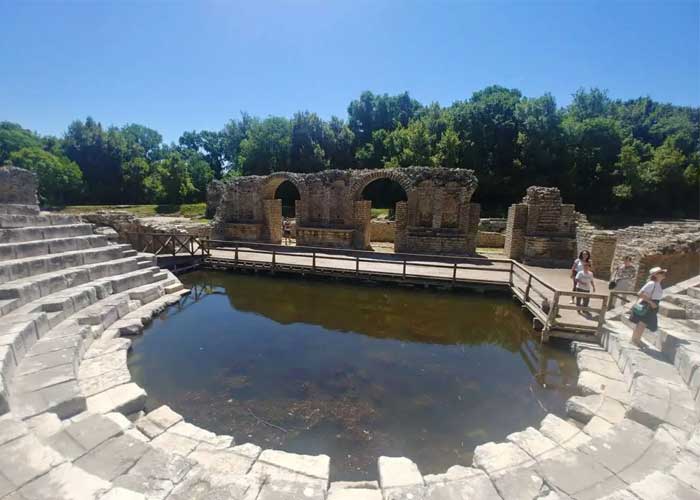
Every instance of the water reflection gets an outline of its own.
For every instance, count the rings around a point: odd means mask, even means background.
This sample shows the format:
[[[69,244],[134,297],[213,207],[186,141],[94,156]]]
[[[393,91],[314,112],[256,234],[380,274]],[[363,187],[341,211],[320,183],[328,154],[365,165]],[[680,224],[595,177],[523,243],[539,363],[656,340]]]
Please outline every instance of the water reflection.
[[[573,392],[576,376],[575,363],[565,348],[540,347],[530,335],[530,321],[517,304],[506,297],[339,284],[326,282],[197,271],[182,277],[194,292],[178,306],[167,311],[136,341],[129,361],[134,378],[147,389],[151,408],[166,402],[192,422],[219,433],[233,434],[238,442],[248,441],[301,453],[331,454],[334,479],[376,478],[376,458],[380,455],[405,455],[415,459],[424,473],[439,472],[456,463],[469,465],[474,446],[489,440],[502,440],[509,433],[538,422],[547,411],[561,413],[565,399]]]

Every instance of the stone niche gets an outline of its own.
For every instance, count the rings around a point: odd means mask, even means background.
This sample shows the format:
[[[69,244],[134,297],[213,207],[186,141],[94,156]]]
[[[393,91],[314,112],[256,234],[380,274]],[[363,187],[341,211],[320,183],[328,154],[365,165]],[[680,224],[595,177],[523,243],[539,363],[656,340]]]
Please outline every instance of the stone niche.
[[[298,246],[319,246],[339,248],[371,249],[371,202],[363,197],[364,189],[374,181],[386,179],[394,182],[403,189],[407,200],[396,202],[393,229],[396,252],[465,254],[475,252],[480,206],[469,202],[477,186],[477,180],[471,170],[421,167],[409,167],[398,169],[358,170],[331,170],[308,174],[280,172],[267,176],[252,176],[236,178],[219,185],[210,187],[208,202],[215,205],[207,208],[216,212],[214,236],[221,239],[280,243],[282,238],[282,201],[276,193],[282,183],[289,181],[299,195],[294,207],[296,240]]]
[[[38,184],[36,175],[32,172],[11,166],[0,167],[0,204],[5,212],[21,214],[26,213],[39,213],[37,193]]]
[[[562,203],[560,189],[549,187],[530,186],[522,202],[511,206],[508,212],[504,249],[506,257],[521,261],[528,264],[552,267],[569,266],[576,253],[576,226],[574,205]]]

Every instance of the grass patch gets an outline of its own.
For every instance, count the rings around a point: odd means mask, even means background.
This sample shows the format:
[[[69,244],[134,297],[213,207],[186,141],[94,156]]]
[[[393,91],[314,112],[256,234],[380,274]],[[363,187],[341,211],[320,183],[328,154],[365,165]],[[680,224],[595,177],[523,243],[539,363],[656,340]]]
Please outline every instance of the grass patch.
[[[204,218],[206,207],[206,203],[202,203],[186,204],[162,204],[158,205],[154,204],[148,205],[85,205],[69,206],[56,208],[56,211],[63,213],[76,214],[88,212],[95,212],[101,210],[116,210],[125,211],[139,217],[160,216],[180,216],[194,219],[199,218]]]
[[[371,217],[374,218],[389,218],[389,213],[390,209],[388,208],[371,208]]]

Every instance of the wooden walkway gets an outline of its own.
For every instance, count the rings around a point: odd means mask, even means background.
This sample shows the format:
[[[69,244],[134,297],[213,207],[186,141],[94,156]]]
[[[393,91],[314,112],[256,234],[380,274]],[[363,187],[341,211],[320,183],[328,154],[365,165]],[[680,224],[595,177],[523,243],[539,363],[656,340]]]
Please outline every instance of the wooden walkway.
[[[550,337],[589,340],[596,335],[603,320],[608,301],[607,288],[603,282],[597,282],[603,293],[583,294],[572,292],[568,271],[528,267],[506,258],[456,257],[410,254],[380,254],[373,252],[305,247],[293,247],[243,242],[208,241],[205,245],[208,253],[204,260],[207,266],[220,269],[240,269],[301,275],[313,275],[366,281],[449,288],[509,288],[514,295],[542,326],[544,340]],[[572,305],[569,301],[577,296],[588,296],[590,303],[587,308]],[[552,284],[544,276],[556,282],[558,286]]]
[[[605,282],[596,279],[597,293],[589,294],[572,291],[571,279],[568,270],[525,266],[510,259],[494,257],[469,257],[387,253],[341,249],[289,246],[260,243],[211,240],[188,235],[149,233],[128,234],[128,241],[140,251],[151,252],[162,258],[180,259],[190,257],[198,262],[185,263],[186,269],[203,264],[216,269],[239,269],[300,275],[311,275],[418,286],[436,286],[444,288],[492,288],[509,289],[512,293],[533,316],[533,322],[542,325],[542,339],[547,340],[550,336],[588,341],[600,331],[611,295]],[[572,301],[577,297],[590,299],[587,307],[573,305]]]

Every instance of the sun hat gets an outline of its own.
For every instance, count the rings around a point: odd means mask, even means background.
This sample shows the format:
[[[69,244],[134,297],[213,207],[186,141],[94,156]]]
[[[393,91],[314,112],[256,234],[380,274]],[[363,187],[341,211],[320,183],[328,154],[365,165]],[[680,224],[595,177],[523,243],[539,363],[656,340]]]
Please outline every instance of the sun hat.
[[[657,266],[650,269],[649,274],[649,276],[652,276],[661,273],[667,273],[668,270]]]

